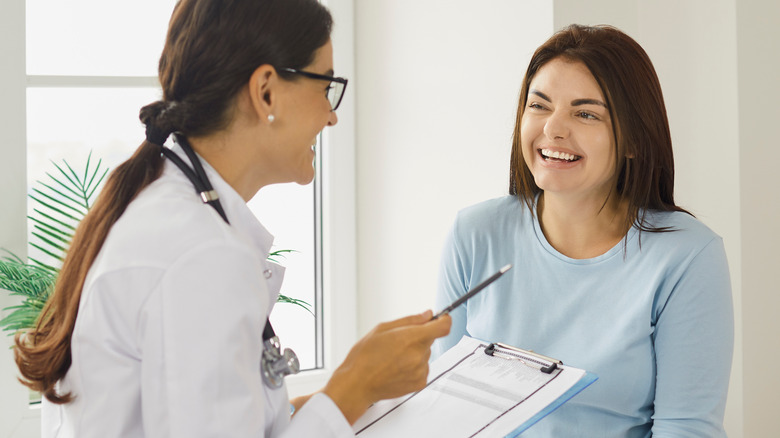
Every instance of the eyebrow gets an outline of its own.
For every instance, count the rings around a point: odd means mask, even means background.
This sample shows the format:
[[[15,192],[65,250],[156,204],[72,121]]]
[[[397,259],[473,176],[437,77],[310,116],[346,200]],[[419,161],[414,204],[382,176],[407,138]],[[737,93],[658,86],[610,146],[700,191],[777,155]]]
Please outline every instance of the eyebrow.
[[[574,100],[571,102],[572,106],[585,105],[597,105],[602,106],[606,108],[607,107],[606,103],[603,102],[597,99],[592,99],[587,98],[583,99],[578,99]]]
[[[607,104],[597,99],[584,98],[582,99],[576,99],[571,102],[571,106],[590,105],[598,105],[607,108]],[[536,95],[545,100],[549,102],[553,102],[547,95],[540,91],[532,89],[528,93]]]
[[[537,90],[533,89],[531,89],[530,92],[530,94],[534,94],[549,102],[551,102],[551,99],[545,94]]]

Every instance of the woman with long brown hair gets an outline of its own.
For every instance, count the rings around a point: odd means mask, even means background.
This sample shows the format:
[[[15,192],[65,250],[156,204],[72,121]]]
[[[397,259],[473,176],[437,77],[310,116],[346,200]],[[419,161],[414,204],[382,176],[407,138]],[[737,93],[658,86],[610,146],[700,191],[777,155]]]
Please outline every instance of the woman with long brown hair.
[[[431,342],[449,331],[449,317],[431,321],[430,311],[382,324],[357,343],[320,393],[295,400],[292,420],[283,378],[295,370],[293,357],[280,351],[268,317],[280,287],[284,269],[266,260],[273,239],[245,205],[264,185],[286,182],[309,183],[314,176],[312,143],[321,130],[338,122],[335,113],[348,81],[333,76],[330,13],[315,0],[182,0],[175,6],[159,66],[162,100],[144,107],[139,114],[147,136],[134,155],[113,172],[95,205],[77,230],[54,290],[34,331],[16,336],[16,360],[25,384],[44,393],[43,437],[251,437],[352,436],[351,425],[373,402],[414,391],[425,385]]]
[[[673,201],[674,171],[671,137],[659,81],[647,53],[631,38],[614,27],[573,25],[558,32],[534,52],[523,81],[519,100],[510,163],[509,194],[460,211],[444,249],[437,302],[441,307],[461,295],[482,278],[509,262],[514,266],[501,283],[453,312],[452,333],[434,344],[434,354],[440,354],[466,335],[534,350],[598,374],[598,381],[522,435],[532,437],[721,437],[733,346],[733,320],[729,274],[722,239]]]

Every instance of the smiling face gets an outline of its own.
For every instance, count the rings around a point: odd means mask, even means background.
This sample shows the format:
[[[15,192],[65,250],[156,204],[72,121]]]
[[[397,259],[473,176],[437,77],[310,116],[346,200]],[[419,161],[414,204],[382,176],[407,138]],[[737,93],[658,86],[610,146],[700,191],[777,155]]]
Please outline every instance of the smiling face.
[[[571,195],[582,197],[594,197],[603,201],[614,184],[615,170],[615,143],[609,111],[605,99],[597,82],[586,66],[581,62],[555,58],[539,69],[530,84],[520,129],[523,158],[535,180],[536,185],[548,194]]]
[[[335,112],[331,111],[331,106],[326,94],[327,90],[331,85],[329,81],[296,76],[289,80],[282,81],[285,97],[274,117],[273,123],[278,130],[278,142],[274,142],[271,153],[264,156],[264,160],[274,160],[270,168],[279,175],[273,182],[295,182],[299,184],[307,184],[314,179],[313,161],[315,157],[314,146],[318,135],[325,126],[334,126],[338,120]],[[333,45],[329,41],[315,52],[315,57],[312,63],[300,70],[331,76],[333,72]]]

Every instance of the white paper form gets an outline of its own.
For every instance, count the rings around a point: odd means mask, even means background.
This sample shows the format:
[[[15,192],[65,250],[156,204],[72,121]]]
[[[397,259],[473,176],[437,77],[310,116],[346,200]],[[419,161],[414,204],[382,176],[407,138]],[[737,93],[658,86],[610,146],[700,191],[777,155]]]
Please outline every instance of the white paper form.
[[[584,370],[562,366],[549,374],[541,372],[540,367],[529,361],[486,355],[483,350],[489,344],[472,338],[464,337],[460,342],[432,364],[426,388],[412,395],[375,404],[353,426],[358,437],[365,438],[432,436],[463,437],[477,437],[514,436],[538,420],[535,416],[553,404],[586,374]]]

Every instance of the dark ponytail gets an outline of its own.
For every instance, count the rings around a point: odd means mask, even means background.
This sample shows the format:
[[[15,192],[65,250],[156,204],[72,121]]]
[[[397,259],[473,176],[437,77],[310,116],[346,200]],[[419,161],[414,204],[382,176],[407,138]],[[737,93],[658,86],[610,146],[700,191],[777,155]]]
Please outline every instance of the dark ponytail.
[[[71,364],[70,339],[76,321],[81,293],[88,270],[97,256],[110,229],[126,208],[142,189],[160,176],[163,163],[158,145],[145,141],[136,151],[132,157],[113,171],[90,212],[78,226],[51,295],[41,313],[36,328],[25,335],[17,334],[15,338],[15,359],[23,378],[22,382],[34,390],[42,392],[46,398],[55,403],[67,403],[72,399],[71,394],[58,395],[54,389],[54,384],[65,376]]]
[[[42,392],[53,403],[69,403],[73,394],[57,394],[54,385],[66,375],[71,363],[71,340],[85,279],[111,228],[138,194],[161,175],[164,161],[160,148],[170,134],[176,132],[186,136],[202,136],[224,129],[231,121],[235,97],[246,84],[256,68],[262,65],[300,69],[312,63],[316,51],[329,41],[332,20],[328,11],[315,0],[181,0],[174,9],[159,66],[159,74],[164,99],[141,108],[139,118],[146,127],[146,139],[130,158],[113,171],[93,207],[77,228],[54,288],[33,330],[15,336],[15,360],[22,376],[21,382],[32,389]],[[278,72],[286,80],[296,79]]]

